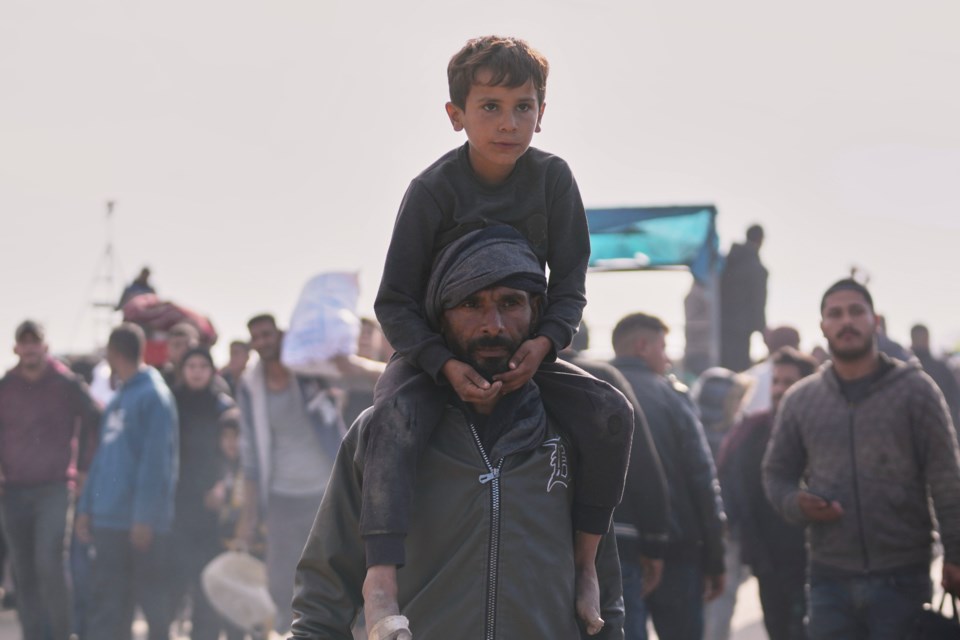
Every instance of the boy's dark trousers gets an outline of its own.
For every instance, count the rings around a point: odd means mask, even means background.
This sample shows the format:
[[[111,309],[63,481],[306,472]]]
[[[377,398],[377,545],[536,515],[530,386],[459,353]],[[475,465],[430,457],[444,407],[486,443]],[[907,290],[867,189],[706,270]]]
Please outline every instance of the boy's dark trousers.
[[[130,640],[135,607],[139,603],[149,628],[149,640],[169,640],[173,612],[171,602],[169,535],[157,534],[146,552],[136,551],[130,543],[130,531],[94,528],[93,532],[95,555],[92,566],[90,588],[94,596],[91,600],[86,635],[90,640]]]
[[[408,528],[416,468],[434,429],[439,424],[449,399],[448,390],[438,386],[431,377],[399,356],[394,356],[378,382],[374,396],[374,411],[369,424],[365,460],[360,530],[367,543],[367,565],[386,564],[403,564],[402,542]],[[575,478],[574,525],[577,530],[600,535],[608,531],[613,511],[622,498],[634,424],[632,407],[620,392],[571,364],[559,360],[542,364],[533,379],[539,388],[543,404],[551,421],[572,440],[577,458]],[[371,557],[371,536],[388,540],[387,545],[377,545],[377,556]]]

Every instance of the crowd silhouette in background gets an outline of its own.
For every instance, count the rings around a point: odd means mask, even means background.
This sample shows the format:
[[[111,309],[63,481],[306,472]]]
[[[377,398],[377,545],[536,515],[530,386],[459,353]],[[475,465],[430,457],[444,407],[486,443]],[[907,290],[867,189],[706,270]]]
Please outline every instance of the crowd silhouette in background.
[[[470,40],[448,63],[450,125],[468,138],[413,179],[401,204],[374,308],[380,322],[363,320],[358,344],[320,356],[317,371],[290,366],[293,339],[269,312],[253,315],[219,370],[209,350],[217,336],[209,319],[158,296],[145,267],[119,298],[124,321],[112,330],[101,358],[54,359],[42,324],[26,319],[12,332],[18,364],[0,380],[0,515],[13,581],[4,602],[14,601],[25,640],[127,640],[139,608],[152,640],[169,640],[172,630],[196,640],[293,635],[299,639],[409,640],[418,628],[425,637],[592,637],[598,640],[646,640],[650,623],[662,640],[727,639],[739,586],[750,571],[757,577],[765,627],[773,640],[902,639],[932,596],[931,565],[938,522],[944,590],[960,595],[960,455],[957,443],[957,370],[933,355],[928,327],[913,327],[910,351],[892,340],[865,284],[851,276],[826,287],[818,311],[826,349],[803,355],[797,329],[766,324],[768,274],[760,256],[765,231],[753,224],[727,254],[717,285],[696,281],[687,296],[684,364],[674,368],[666,350],[667,324],[641,309],[615,322],[610,363],[587,359],[581,325],[591,244],[582,198],[567,162],[530,144],[542,121],[549,64],[522,39],[486,36]],[[246,558],[251,607],[229,608],[209,572],[224,556]],[[751,360],[750,343],[759,332],[769,351],[759,363]],[[247,615],[263,599],[268,603],[257,621]],[[342,320],[350,305],[339,304],[331,317]]]
[[[131,399],[117,405],[115,396],[94,398],[89,391],[94,367],[91,358],[53,358],[42,325],[27,319],[14,330],[14,349],[20,361],[0,380],[0,464],[5,480],[0,505],[8,571],[4,606],[16,607],[25,638],[100,637],[88,624],[131,624],[135,603],[144,613],[154,638],[166,638],[171,623],[192,638],[246,637],[208,604],[198,577],[204,566],[224,549],[240,547],[267,559],[270,593],[280,606],[278,629],[288,628],[294,568],[315,514],[341,435],[371,401],[376,377],[392,353],[375,320],[364,318],[356,358],[343,362],[337,379],[307,378],[286,370],[279,357],[283,333],[271,315],[252,317],[249,336],[230,343],[229,361],[218,369],[194,325],[178,323],[167,334],[167,360],[156,369],[142,367],[143,339],[135,325],[124,324],[112,333],[106,359],[113,369],[112,384]],[[636,312],[620,320],[613,332],[614,366],[585,359],[588,331],[584,325],[566,358],[624,390],[646,420],[648,436],[635,438],[625,500],[615,515],[627,608],[627,638],[640,637],[648,615],[662,637],[728,638],[738,585],[751,573],[758,578],[765,621],[771,638],[803,638],[807,560],[802,526],[785,518],[765,496],[760,465],[785,391],[820,367],[824,353],[801,354],[799,333],[793,327],[748,325],[735,340],[740,349],[754,330],[761,331],[770,353],[757,363],[736,355],[740,370],[710,366],[696,376],[672,367],[665,351],[666,325],[653,316]],[[909,350],[877,329],[877,349],[922,368],[936,384],[956,422],[960,367],[933,354],[929,328],[919,323],[911,329]],[[147,483],[156,504],[124,504],[124,497],[90,491],[90,482],[105,475],[130,474],[124,484]],[[152,530],[138,534],[122,528],[90,531],[84,514],[141,514],[154,510]],[[117,413],[153,423],[153,444],[130,437]],[[99,537],[112,552],[106,577],[91,570],[90,546]],[[766,287],[766,270],[746,276],[756,287]],[[281,428],[261,422],[276,413],[287,416]],[[708,586],[701,616],[702,589],[689,590],[691,578]],[[657,473],[665,479],[668,499],[657,495]],[[172,486],[172,512],[163,513],[164,495]],[[671,629],[699,619],[700,630]],[[729,316],[722,315],[724,337],[731,331]],[[144,456],[167,450],[152,463]],[[115,414],[101,413],[110,401]]]

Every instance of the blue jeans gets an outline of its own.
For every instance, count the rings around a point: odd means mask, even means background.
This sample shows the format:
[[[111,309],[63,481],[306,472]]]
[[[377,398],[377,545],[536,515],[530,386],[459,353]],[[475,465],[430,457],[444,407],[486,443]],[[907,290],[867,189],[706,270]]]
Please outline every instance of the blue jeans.
[[[913,569],[880,576],[864,576],[841,578],[814,576],[810,578],[808,636],[812,640],[898,640],[904,637],[925,603],[930,601],[932,588],[929,571]]]
[[[71,631],[71,606],[65,559],[65,540],[69,494],[65,484],[58,483],[33,487],[7,487],[0,503],[0,508],[17,590],[17,609],[24,640],[67,639]]]
[[[703,609],[703,573],[698,563],[671,560],[665,562],[662,579],[659,586],[645,598],[641,597],[642,583],[642,569],[639,563],[622,561],[621,566],[625,612],[624,634],[626,640],[647,640],[647,619],[649,614],[660,640],[702,640],[704,622]]]
[[[137,552],[129,541],[130,531],[93,528],[94,555],[91,570],[90,586],[92,595],[86,629],[89,640],[130,640],[135,606],[140,605],[149,628],[149,640],[169,640],[173,611],[171,600],[171,571],[169,549],[169,535],[155,535],[152,545],[146,552]]]

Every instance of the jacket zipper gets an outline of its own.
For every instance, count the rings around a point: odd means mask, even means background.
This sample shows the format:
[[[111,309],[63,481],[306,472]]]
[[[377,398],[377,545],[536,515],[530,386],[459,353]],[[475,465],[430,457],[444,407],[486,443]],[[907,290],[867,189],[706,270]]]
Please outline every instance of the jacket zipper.
[[[869,573],[870,569],[869,553],[868,552],[864,530],[864,525],[859,492],[854,425],[855,405],[849,404],[849,414],[848,427],[850,439],[851,463],[855,506],[857,515],[858,530],[861,546],[864,569],[864,573]]]
[[[474,424],[470,423],[469,427],[475,443],[489,473],[479,475],[478,479],[481,484],[490,484],[491,492],[491,516],[488,561],[488,572],[487,607],[484,638],[488,640],[494,640],[495,633],[500,536],[500,473],[504,461],[502,457],[494,467],[491,462],[481,443]]]

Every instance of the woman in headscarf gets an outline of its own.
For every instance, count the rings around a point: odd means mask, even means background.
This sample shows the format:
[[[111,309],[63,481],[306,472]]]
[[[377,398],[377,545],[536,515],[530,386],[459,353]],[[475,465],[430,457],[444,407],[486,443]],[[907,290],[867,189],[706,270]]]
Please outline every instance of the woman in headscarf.
[[[206,564],[222,551],[219,533],[219,504],[216,486],[221,477],[223,463],[220,445],[221,415],[235,405],[229,396],[219,391],[214,383],[216,370],[210,353],[204,348],[193,348],[186,353],[180,364],[179,383],[174,390],[179,415],[180,433],[180,467],[176,494],[174,527],[175,575],[173,591],[174,602],[178,607],[188,593],[191,597],[192,607],[190,639],[195,640],[217,640],[225,623],[207,601],[200,583],[200,575]]]

